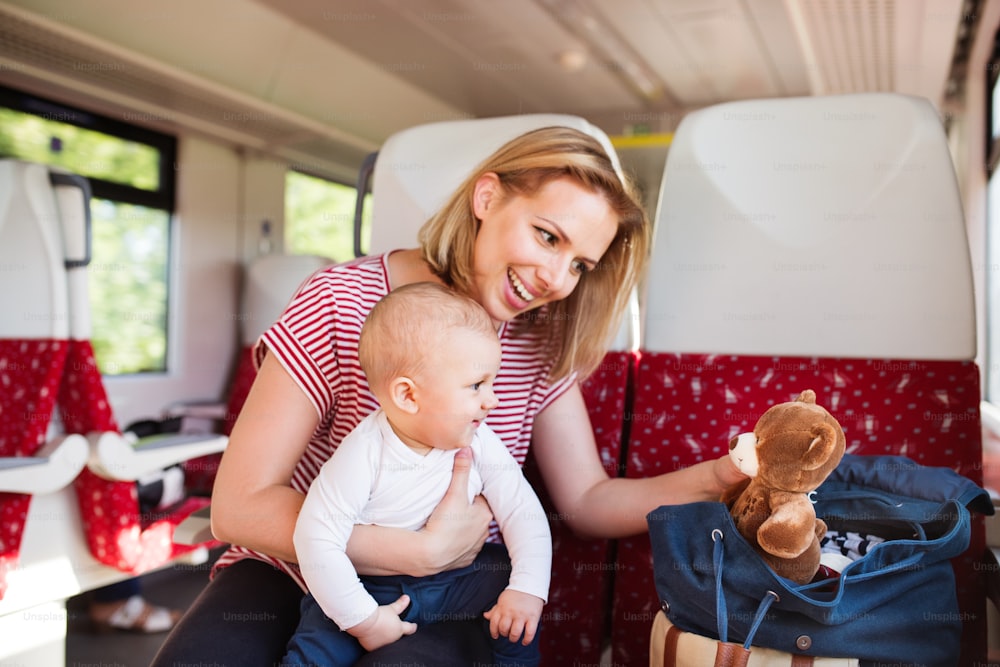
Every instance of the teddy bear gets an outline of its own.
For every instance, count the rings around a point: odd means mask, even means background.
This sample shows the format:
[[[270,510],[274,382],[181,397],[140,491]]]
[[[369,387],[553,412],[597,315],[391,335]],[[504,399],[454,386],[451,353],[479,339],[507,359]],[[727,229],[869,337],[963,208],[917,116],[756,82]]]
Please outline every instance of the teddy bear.
[[[845,452],[846,440],[840,424],[826,409],[817,404],[814,390],[804,390],[795,400],[771,406],[756,422],[753,432],[741,434],[732,438],[729,444],[731,459],[749,478],[727,489],[721,499],[728,507],[737,529],[777,574],[800,584],[808,583],[814,578],[820,563],[820,541],[827,529],[825,522],[817,517],[809,496],[839,463]]]

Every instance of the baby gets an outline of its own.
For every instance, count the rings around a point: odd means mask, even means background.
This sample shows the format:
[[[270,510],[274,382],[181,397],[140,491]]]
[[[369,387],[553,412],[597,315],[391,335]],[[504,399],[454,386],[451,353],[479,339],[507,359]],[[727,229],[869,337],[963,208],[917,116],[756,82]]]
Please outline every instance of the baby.
[[[551,563],[551,538],[545,512],[519,467],[502,442],[483,422],[497,403],[492,384],[500,366],[501,350],[494,323],[474,300],[434,283],[418,283],[396,288],[375,305],[362,327],[359,348],[360,363],[381,408],[359,423],[320,470],[307,495],[296,525],[294,541],[301,572],[310,590],[303,603],[301,622],[288,647],[285,664],[352,665],[360,655],[417,631],[417,624],[457,618],[480,618],[491,639],[497,665],[538,665],[538,624],[548,592]],[[422,528],[450,485],[455,458],[471,452],[468,500],[482,493],[490,505],[510,555],[501,545],[486,544],[473,565],[427,577],[397,576],[359,576],[345,552],[354,524],[372,524],[414,530]]]

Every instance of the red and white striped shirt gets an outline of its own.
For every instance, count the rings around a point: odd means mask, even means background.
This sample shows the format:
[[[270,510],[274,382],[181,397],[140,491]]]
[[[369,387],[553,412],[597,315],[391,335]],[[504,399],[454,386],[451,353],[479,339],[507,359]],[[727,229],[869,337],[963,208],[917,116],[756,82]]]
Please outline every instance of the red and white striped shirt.
[[[291,486],[304,494],[323,465],[341,441],[363,418],[377,409],[378,403],[368,387],[358,359],[358,343],[361,327],[371,308],[389,291],[387,254],[358,259],[321,270],[302,286],[278,321],[262,335],[253,352],[258,368],[266,353],[273,354],[309,398],[320,416],[320,421],[294,471]],[[551,384],[547,377],[555,360],[545,353],[544,340],[536,333],[513,335],[505,323],[500,330],[502,365],[493,387],[499,403],[485,421],[501,439],[516,460],[523,465],[530,443],[531,431],[535,416],[576,382],[575,374]],[[305,591],[306,587],[295,565],[234,544],[215,564],[216,569],[246,558],[254,558],[272,564],[292,576]],[[495,525],[490,539],[497,539]]]

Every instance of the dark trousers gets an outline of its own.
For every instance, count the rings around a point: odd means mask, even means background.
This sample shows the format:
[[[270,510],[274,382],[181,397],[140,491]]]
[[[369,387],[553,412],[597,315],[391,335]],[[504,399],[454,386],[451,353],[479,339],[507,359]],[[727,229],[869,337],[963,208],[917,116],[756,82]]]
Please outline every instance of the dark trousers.
[[[493,652],[492,665],[534,667],[539,664],[538,634],[528,646],[502,636],[495,640],[489,637],[489,624],[481,615],[494,605],[498,596],[508,585],[511,567],[506,550],[502,545],[486,544],[472,565],[426,577],[395,576],[361,577],[364,587],[380,605],[390,604],[406,593],[410,598],[410,604],[401,616],[403,620],[418,624],[417,635],[428,625],[445,621],[461,621],[478,622],[482,634],[488,638]],[[326,667],[351,667],[364,655],[365,651],[353,636],[342,630],[327,617],[310,594],[303,599],[301,620],[284,659],[285,667],[321,666]]]
[[[247,559],[234,564],[220,571],[206,587],[167,637],[150,667],[183,667],[195,664],[209,664],[221,667],[272,667],[279,663],[298,623],[303,593],[296,583],[284,573],[263,562]],[[421,630],[377,651],[365,654],[357,661],[357,667],[384,667],[388,664],[405,664],[411,667],[467,667],[472,664],[487,665],[492,660],[490,647],[478,621],[449,621],[423,626]]]

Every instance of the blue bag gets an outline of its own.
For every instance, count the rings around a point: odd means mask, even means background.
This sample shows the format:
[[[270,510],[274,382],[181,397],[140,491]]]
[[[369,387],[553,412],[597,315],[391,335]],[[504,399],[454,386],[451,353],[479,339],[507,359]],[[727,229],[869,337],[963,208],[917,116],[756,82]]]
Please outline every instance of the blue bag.
[[[647,516],[652,545],[655,585],[668,620],[680,629],[750,648],[755,645],[803,655],[859,658],[862,665],[907,664],[953,667],[959,658],[962,627],[950,559],[964,553],[970,541],[971,523],[969,507],[985,515],[994,513],[988,493],[951,469],[923,467],[904,457],[847,455],[814,495],[816,513],[833,529],[870,533],[887,539],[844,568],[837,580],[800,585],[775,574],[738,532],[725,506],[718,501],[659,507]]]

